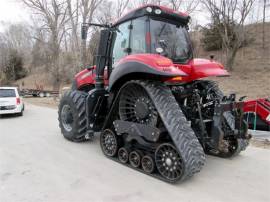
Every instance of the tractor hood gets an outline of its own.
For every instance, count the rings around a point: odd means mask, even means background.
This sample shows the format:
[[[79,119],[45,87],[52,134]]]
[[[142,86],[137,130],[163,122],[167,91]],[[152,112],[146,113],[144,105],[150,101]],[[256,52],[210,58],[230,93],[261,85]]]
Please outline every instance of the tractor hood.
[[[180,69],[188,75],[187,77],[183,77],[183,81],[187,81],[187,82],[195,80],[202,78],[214,76],[225,77],[223,76],[228,76],[230,75],[227,70],[225,70],[223,65],[213,60],[204,59],[198,58],[196,58],[191,60],[186,64],[173,64]]]

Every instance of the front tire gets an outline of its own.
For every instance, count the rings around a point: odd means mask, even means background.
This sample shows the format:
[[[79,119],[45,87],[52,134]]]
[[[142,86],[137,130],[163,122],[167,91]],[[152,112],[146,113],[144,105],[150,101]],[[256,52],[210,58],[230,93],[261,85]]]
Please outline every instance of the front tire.
[[[64,137],[69,140],[75,142],[80,142],[88,140],[86,134],[87,125],[86,116],[86,104],[85,104],[87,93],[81,91],[75,90],[73,91],[69,91],[64,94],[60,101],[58,113],[59,126]]]

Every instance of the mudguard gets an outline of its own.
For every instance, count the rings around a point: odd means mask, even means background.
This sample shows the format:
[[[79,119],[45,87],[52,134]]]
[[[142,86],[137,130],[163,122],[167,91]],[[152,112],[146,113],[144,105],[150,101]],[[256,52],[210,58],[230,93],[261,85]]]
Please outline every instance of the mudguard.
[[[72,88],[75,89],[80,89],[88,85],[95,85],[95,80],[96,74],[95,69],[96,71],[96,66],[92,66],[92,67],[87,68],[76,74],[74,80],[72,84]],[[105,85],[108,85],[108,75],[107,70],[105,70],[104,75],[104,81]]]
[[[203,78],[215,76],[222,77],[226,76],[230,76],[230,75],[223,65],[213,60],[204,59],[198,58],[196,58],[191,60],[185,64],[173,64],[177,67],[183,71],[188,75],[187,77],[183,77],[183,81],[188,82]]]
[[[175,64],[169,59],[160,55],[156,54],[136,54],[132,55],[129,55],[123,58],[115,65],[113,70],[108,81],[108,75],[106,70],[104,73],[104,79],[105,85],[109,85],[109,90],[119,81],[125,78],[130,80],[131,79],[136,79],[145,78],[151,80],[161,80],[169,82],[190,82],[199,79],[212,76],[229,76],[229,73],[224,68],[221,64],[213,60],[201,59],[198,58],[192,59],[185,64]],[[75,77],[75,81],[73,86],[75,86],[79,89],[85,86],[90,84],[95,85],[95,71],[96,67],[94,66],[78,73]],[[181,77],[181,80],[172,80],[176,77]]]
[[[134,55],[129,55],[121,59],[114,68],[110,76],[109,83],[109,90],[113,88],[117,82],[124,78],[135,79],[146,78],[150,80],[155,80],[163,78],[171,78],[179,76],[183,77],[188,75],[186,73],[174,66],[172,61],[169,59],[160,55],[154,54],[136,54]],[[136,78],[131,78],[132,74]]]

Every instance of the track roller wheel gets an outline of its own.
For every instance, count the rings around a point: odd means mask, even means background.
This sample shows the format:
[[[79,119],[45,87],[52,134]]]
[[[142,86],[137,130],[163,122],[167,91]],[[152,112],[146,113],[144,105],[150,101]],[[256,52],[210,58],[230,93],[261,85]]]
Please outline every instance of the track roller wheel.
[[[114,132],[108,129],[107,129],[103,131],[100,136],[100,142],[103,153],[107,156],[112,157],[116,155],[119,145],[118,147],[118,143],[117,138]]]
[[[154,161],[152,157],[148,155],[147,155],[143,156],[143,157],[141,161],[143,170],[147,173],[148,173],[148,174],[153,172],[155,167]]]
[[[119,149],[118,154],[118,158],[121,163],[127,163],[129,159],[129,154],[126,148],[123,147]]]
[[[175,181],[182,177],[183,171],[183,162],[175,147],[172,144],[168,143],[164,143],[159,146],[156,151],[155,154],[156,165],[158,170],[162,176],[168,180],[173,181]]]
[[[137,168],[139,167],[141,162],[141,158],[140,154],[136,151],[132,151],[129,155],[129,161],[131,165],[132,166],[136,168]]]

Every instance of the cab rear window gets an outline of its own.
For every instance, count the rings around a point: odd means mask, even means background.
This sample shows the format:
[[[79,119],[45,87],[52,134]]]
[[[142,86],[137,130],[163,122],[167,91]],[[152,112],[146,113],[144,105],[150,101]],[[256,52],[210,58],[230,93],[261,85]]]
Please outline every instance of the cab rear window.
[[[0,98],[7,97],[16,97],[16,94],[14,89],[0,89]]]

